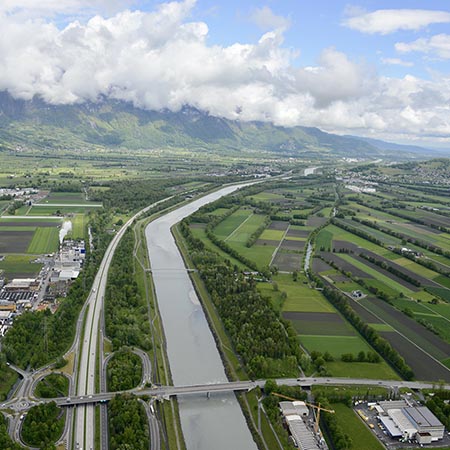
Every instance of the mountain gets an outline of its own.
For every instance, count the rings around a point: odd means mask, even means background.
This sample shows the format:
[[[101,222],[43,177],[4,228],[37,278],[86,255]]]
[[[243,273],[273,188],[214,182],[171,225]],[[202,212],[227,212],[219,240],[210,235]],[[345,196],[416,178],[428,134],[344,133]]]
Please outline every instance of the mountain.
[[[426,148],[419,146],[412,145],[398,144],[381,140],[370,138],[354,136],[348,136],[348,137],[362,141],[368,143],[381,150],[393,152],[406,152],[414,154],[423,155],[429,155],[436,156],[445,154],[449,155],[450,151],[445,149],[436,149]]]
[[[138,109],[129,103],[103,98],[98,101],[69,105],[49,105],[38,97],[28,101],[14,99],[8,92],[0,92],[0,148],[9,149],[22,148],[48,150],[88,150],[103,148],[129,149],[182,148],[216,152],[263,151],[295,156],[320,153],[320,157],[355,157],[392,159],[392,149],[351,136],[340,136],[324,132],[318,129],[298,126],[291,128],[276,126],[270,123],[233,121],[215,116],[188,106],[175,113],[169,110],[153,111]],[[406,149],[405,158],[411,156],[411,151]],[[395,159],[400,158],[396,148]]]

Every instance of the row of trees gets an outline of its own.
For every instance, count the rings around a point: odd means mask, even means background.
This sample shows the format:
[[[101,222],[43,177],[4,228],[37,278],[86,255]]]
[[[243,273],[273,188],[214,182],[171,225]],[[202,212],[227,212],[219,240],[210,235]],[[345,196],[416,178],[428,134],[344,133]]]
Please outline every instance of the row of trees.
[[[270,217],[266,216],[263,223],[251,234],[246,243],[246,247],[250,248],[251,247],[252,247],[264,231],[269,225],[271,221]]]
[[[193,237],[187,222],[183,221],[180,225],[180,230],[188,245],[192,259],[214,303],[237,352],[241,357],[251,377],[272,377],[298,373],[297,365],[300,354],[295,332],[288,324],[283,322],[280,317],[272,308],[269,300],[261,296],[256,287],[256,282],[251,278],[239,272],[215,253],[208,251],[200,240]]]
[[[365,253],[361,252],[359,256],[376,265],[382,269],[385,270],[415,286],[420,287],[421,283],[417,279],[412,277],[398,269],[392,266],[385,262]]]
[[[406,380],[411,380],[414,375],[412,369],[406,363],[402,356],[383,338],[378,334],[376,330],[363,321],[350,306],[348,298],[337,290],[329,285],[325,286],[321,279],[315,275],[312,276],[319,287],[323,287],[323,294],[344,316],[358,331],[377,352],[388,361],[395,370]]]

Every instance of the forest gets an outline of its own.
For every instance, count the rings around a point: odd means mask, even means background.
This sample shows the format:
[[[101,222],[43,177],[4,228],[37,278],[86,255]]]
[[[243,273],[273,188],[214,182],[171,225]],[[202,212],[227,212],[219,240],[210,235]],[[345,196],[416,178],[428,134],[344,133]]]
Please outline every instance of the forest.
[[[108,409],[110,445],[110,450],[123,450],[127,449],[140,450],[148,450],[149,446],[149,434],[147,416],[144,407],[135,397],[128,395],[116,395],[108,404]]]

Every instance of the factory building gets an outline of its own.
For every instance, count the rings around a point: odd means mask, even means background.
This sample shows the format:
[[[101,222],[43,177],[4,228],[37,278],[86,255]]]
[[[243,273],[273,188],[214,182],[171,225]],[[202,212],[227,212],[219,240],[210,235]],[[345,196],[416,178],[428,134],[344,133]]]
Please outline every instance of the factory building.
[[[319,450],[327,448],[325,442],[319,442],[312,430],[308,428],[306,421],[309,414],[309,410],[304,401],[296,401],[292,402],[288,401],[284,401],[279,403],[279,406],[295,446],[302,450]]]
[[[391,401],[379,402],[379,406],[381,407],[381,411],[377,408],[380,413],[378,417],[380,421],[384,426],[391,437],[395,439],[408,440],[415,440],[420,444],[427,444],[444,438],[445,427],[427,407],[421,406],[415,406],[404,400],[399,401]]]

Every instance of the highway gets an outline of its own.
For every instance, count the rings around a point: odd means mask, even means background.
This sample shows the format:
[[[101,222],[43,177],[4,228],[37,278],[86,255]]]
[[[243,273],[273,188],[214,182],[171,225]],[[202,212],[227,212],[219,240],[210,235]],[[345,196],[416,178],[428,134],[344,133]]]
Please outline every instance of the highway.
[[[86,302],[87,314],[85,320],[84,336],[79,349],[79,367],[76,385],[76,393],[78,398],[95,394],[96,389],[95,385],[99,344],[99,330],[102,338],[104,333],[103,326],[100,320],[103,307],[108,271],[116,248],[125,232],[135,219],[155,206],[172,198],[168,197],[152,204],[140,211],[127,221],[113,238],[106,251],[92,286],[91,291]],[[77,409],[75,415],[75,423],[72,435],[75,443],[87,450],[93,449],[95,445],[95,413],[93,405],[88,402]],[[102,384],[103,370],[99,370],[100,384]]]

